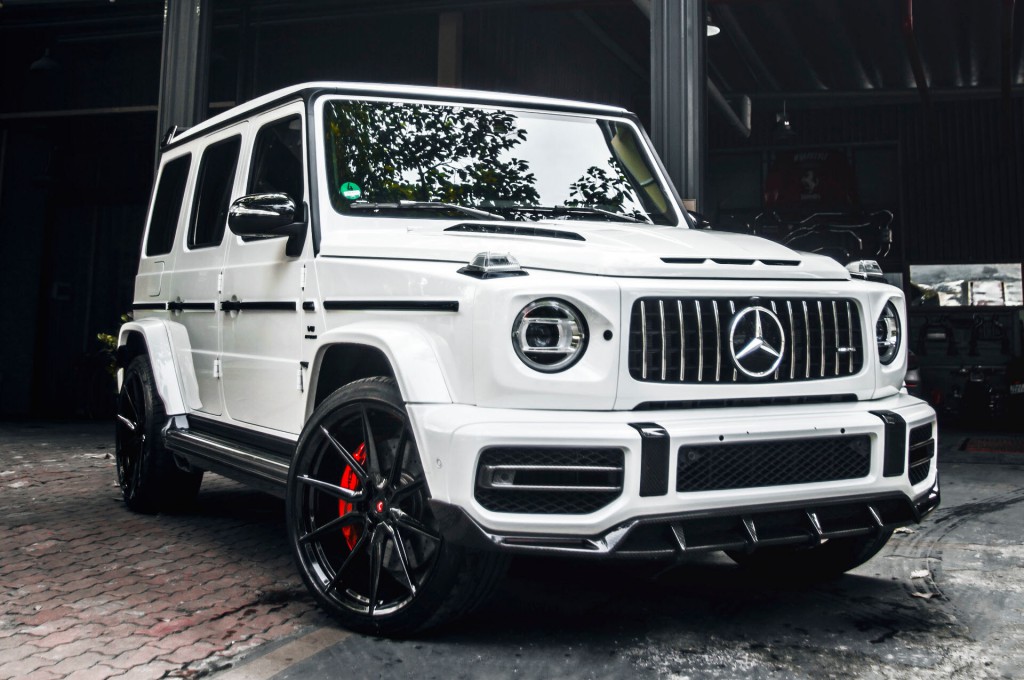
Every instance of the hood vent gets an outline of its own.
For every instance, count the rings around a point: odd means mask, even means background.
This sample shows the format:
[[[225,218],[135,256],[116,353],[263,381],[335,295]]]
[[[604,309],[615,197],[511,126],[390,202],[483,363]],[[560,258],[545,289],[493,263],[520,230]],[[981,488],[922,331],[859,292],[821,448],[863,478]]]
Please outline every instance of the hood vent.
[[[521,226],[464,223],[445,228],[445,232],[452,232],[505,235],[551,238],[578,241],[586,241],[584,237],[577,233],[550,229]]]
[[[686,258],[664,257],[660,259],[667,264],[691,264],[702,265],[707,263],[709,259],[716,264],[740,266],[751,266],[759,262],[764,265],[769,266],[783,266],[794,267],[800,265],[800,260],[794,260],[764,259],[761,260],[749,259],[714,258]]]

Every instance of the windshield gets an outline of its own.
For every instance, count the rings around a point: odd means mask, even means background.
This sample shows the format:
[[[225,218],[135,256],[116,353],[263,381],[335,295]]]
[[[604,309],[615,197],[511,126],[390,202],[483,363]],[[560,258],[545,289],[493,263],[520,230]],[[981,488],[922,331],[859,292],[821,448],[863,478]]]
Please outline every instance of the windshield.
[[[324,105],[324,124],[327,171],[332,205],[341,214],[436,218],[536,220],[545,219],[623,220],[666,225],[677,225],[677,219],[632,127],[625,122],[586,116],[434,104],[330,99]]]

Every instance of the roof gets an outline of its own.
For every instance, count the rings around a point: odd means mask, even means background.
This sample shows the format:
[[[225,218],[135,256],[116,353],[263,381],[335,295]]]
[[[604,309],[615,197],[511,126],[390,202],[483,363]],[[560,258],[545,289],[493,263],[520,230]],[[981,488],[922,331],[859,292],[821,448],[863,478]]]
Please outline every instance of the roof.
[[[387,84],[324,81],[326,82],[309,82],[274,91],[227,110],[184,131],[174,134],[166,144],[176,144],[245,117],[259,111],[294,100],[305,99],[324,94],[342,94],[449,101],[472,104],[493,104],[540,109],[568,111],[601,115],[628,115],[628,111],[618,107],[561,99],[505,93],[463,89]]]

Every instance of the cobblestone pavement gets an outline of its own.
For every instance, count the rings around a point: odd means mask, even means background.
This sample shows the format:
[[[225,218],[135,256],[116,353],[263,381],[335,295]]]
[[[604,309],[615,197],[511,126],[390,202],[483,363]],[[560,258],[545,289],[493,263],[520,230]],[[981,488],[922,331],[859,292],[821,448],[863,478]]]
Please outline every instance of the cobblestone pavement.
[[[75,422],[71,424],[0,424],[0,680],[197,677],[219,669],[264,643],[296,635],[306,627],[327,625],[303,586],[287,552],[281,501],[208,473],[196,507],[180,514],[148,516],[127,511],[115,480],[112,425]]]
[[[216,680],[334,680],[342,669],[359,669],[354,677],[481,678],[749,678],[838,678],[933,679],[1020,678],[1024,662],[1024,546],[1019,531],[1024,503],[1024,440],[1017,434],[1003,452],[999,441],[946,432],[940,439],[944,505],[923,524],[899,533],[876,558],[838,581],[814,585],[779,586],[743,575],[723,556],[713,554],[666,571],[649,567],[519,559],[490,602],[474,614],[419,639],[390,641],[342,632],[312,603],[287,553],[282,502],[211,474],[205,480],[196,506],[184,513],[147,516],[128,512],[116,486],[110,425],[87,424],[0,424],[0,679],[212,677]]]

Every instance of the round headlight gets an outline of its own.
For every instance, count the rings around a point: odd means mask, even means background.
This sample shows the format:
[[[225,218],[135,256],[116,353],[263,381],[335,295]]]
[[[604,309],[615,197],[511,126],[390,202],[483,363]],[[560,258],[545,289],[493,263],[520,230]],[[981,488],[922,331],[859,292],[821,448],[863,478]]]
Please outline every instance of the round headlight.
[[[548,373],[561,371],[570,367],[582,357],[587,345],[587,329],[585,317],[568,302],[547,298],[534,301],[522,309],[516,318],[512,331],[512,343],[517,354],[526,365],[535,370]]]
[[[894,361],[899,351],[901,339],[901,330],[898,312],[894,304],[890,301],[885,306],[882,313],[876,323],[876,338],[880,362],[887,365]]]

